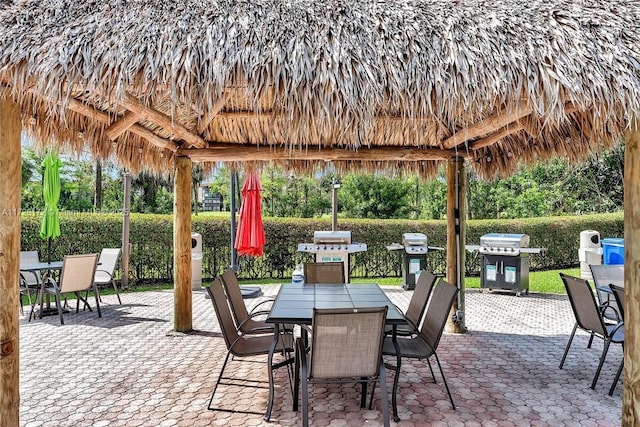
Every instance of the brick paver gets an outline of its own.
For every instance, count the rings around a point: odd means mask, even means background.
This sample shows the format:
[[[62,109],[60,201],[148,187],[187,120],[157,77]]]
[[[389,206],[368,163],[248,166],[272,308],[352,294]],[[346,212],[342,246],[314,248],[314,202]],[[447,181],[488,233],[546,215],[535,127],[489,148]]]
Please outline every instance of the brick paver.
[[[173,294],[170,290],[122,294],[123,305],[118,305],[114,296],[104,296],[102,319],[89,312],[66,314],[63,327],[56,316],[30,322],[21,318],[21,358],[20,362],[21,426],[288,426],[300,425],[300,415],[291,409],[292,402],[284,368],[277,373],[275,402],[271,423],[264,422],[262,416],[206,410],[209,397],[227,351],[211,304],[202,291],[195,291],[193,301],[193,334],[172,333],[173,311]],[[420,361],[403,361],[398,400],[400,420],[397,426],[609,426],[621,425],[621,383],[612,398],[607,393],[622,355],[620,346],[612,346],[596,389],[589,388],[603,344],[597,339],[591,349],[586,349],[588,335],[581,333],[577,336],[563,370],[557,368],[574,321],[566,296],[536,294],[520,297],[507,293],[470,290],[466,296],[468,334],[444,334],[438,352],[458,409],[452,410],[439,374],[433,384],[427,363]],[[311,386],[310,419],[313,426],[382,426],[379,397],[373,410],[359,408],[359,388],[348,385]],[[220,387],[217,402],[225,407],[263,412],[266,405],[267,390]],[[256,363],[230,362],[226,373],[266,381],[265,357],[257,357]],[[406,307],[412,292],[390,287],[386,292],[400,307]],[[278,286],[263,286],[266,297],[275,294]],[[246,301],[253,305],[261,299]]]

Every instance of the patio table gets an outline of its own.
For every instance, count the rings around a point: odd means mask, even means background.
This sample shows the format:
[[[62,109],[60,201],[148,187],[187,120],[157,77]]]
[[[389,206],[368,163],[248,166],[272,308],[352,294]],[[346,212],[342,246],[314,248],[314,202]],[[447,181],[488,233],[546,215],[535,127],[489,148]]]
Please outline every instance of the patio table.
[[[337,284],[290,284],[282,284],[265,322],[274,324],[275,328],[274,338],[268,356],[269,396],[265,419],[269,421],[272,410],[274,396],[273,359],[273,355],[278,343],[280,326],[286,324],[312,325],[313,308],[356,308],[382,306],[388,306],[386,322],[393,330],[393,341],[396,348],[397,359],[396,382],[400,371],[400,352],[395,339],[397,326],[407,324],[404,315],[391,301],[380,287],[376,284],[353,284],[349,283]],[[398,422],[395,387],[392,396],[392,403],[394,419]]]
[[[50,302],[47,297],[47,309],[43,309],[42,305],[44,294],[44,289],[47,277],[51,276],[56,272],[62,270],[63,265],[63,261],[55,261],[53,262],[21,263],[20,266],[20,272],[44,272],[40,280],[38,278],[38,296],[36,301],[39,305],[40,308],[38,313],[36,314],[38,318],[42,318],[43,315],[57,314],[57,310],[52,310],[50,307]],[[33,314],[34,303],[28,320],[30,321]]]

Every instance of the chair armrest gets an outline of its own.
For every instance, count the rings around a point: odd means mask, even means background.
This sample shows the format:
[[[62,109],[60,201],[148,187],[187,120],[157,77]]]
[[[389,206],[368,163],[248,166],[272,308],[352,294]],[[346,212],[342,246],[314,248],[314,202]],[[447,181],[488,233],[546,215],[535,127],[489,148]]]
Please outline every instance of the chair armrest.
[[[267,316],[269,313],[270,312],[266,310],[262,310],[262,311],[251,312],[249,315],[249,319],[253,319],[255,317],[263,316]]]
[[[607,317],[607,313],[612,312],[615,317],[615,321],[618,322],[622,321],[620,314],[617,309],[613,306],[611,304],[609,301],[605,302],[599,306],[599,310],[601,315],[605,320],[609,319],[613,320],[611,319],[613,318]]]
[[[98,269],[97,268],[95,272],[101,272],[106,273],[110,278],[114,275],[112,273],[106,270]]]
[[[275,298],[272,298],[262,301],[255,306],[251,309],[250,314],[251,314],[262,305],[268,303],[273,303],[275,300]]]
[[[274,330],[273,326],[263,326],[265,327],[260,327],[249,329],[253,332],[258,332],[263,331],[266,333],[270,333]],[[245,324],[252,320],[250,316],[242,322],[241,323],[237,325],[237,331],[241,332],[241,330]]]
[[[50,284],[53,288],[54,290],[59,292],[59,286],[57,282],[53,277],[49,276],[47,276],[44,281],[43,284],[43,286],[46,293],[47,291],[47,284]]]

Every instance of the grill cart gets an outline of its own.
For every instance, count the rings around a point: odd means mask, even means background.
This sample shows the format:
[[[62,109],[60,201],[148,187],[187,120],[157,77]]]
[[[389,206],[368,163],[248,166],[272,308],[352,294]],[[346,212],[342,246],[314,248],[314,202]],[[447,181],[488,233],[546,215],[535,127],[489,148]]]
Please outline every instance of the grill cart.
[[[472,251],[477,250],[482,256],[481,281],[481,288],[490,289],[502,289],[515,291],[517,297],[523,293],[528,294],[529,288],[529,271],[530,263],[529,254],[536,254],[546,250],[542,248],[529,248],[529,235],[523,234],[490,233],[481,236],[480,245],[467,245],[466,249]]]
[[[426,256],[430,250],[444,250],[444,248],[427,246],[427,236],[422,233],[403,233],[402,244],[392,244],[387,246],[388,251],[402,250],[402,268],[403,288],[406,290],[414,290],[419,276],[420,272],[426,268]]]
[[[349,283],[349,254],[357,252],[362,252],[367,250],[366,244],[360,243],[351,243],[351,231],[314,231],[314,243],[298,243],[298,250],[299,252],[315,253],[315,262],[343,262],[345,273],[345,283]]]

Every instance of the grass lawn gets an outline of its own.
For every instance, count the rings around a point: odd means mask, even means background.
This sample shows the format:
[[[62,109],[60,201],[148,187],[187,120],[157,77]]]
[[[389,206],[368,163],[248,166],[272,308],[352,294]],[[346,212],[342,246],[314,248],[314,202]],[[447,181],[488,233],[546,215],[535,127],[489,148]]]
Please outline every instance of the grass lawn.
[[[580,277],[580,268],[572,268],[570,269],[539,271],[530,272],[529,283],[530,292],[543,293],[566,293],[563,285],[558,273],[562,272],[569,275]],[[388,278],[352,278],[352,283],[369,283],[374,282],[383,285],[395,285],[399,286],[403,283],[401,278],[392,277]],[[465,281],[466,288],[480,288],[480,277],[467,277]],[[240,284],[258,284],[279,283],[281,282],[270,280],[243,280]]]
[[[558,273],[562,272],[569,275],[580,277],[580,268],[572,268],[568,269],[543,271],[536,271],[530,272],[529,283],[530,281],[530,292],[543,293],[566,293]],[[352,283],[370,283],[374,282],[381,285],[390,286],[400,286],[402,283],[402,278],[391,277],[387,278],[353,278]],[[154,284],[152,285],[132,286],[126,291],[120,292],[139,292],[153,290],[164,290],[173,288],[173,284]],[[480,288],[480,277],[467,277],[465,283],[467,289]],[[239,284],[267,284],[282,283],[282,281],[266,279],[264,280],[241,280]],[[102,295],[111,295],[115,293],[112,288],[107,288],[100,291]]]

